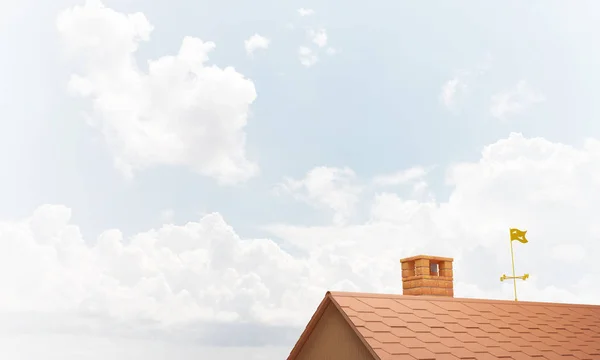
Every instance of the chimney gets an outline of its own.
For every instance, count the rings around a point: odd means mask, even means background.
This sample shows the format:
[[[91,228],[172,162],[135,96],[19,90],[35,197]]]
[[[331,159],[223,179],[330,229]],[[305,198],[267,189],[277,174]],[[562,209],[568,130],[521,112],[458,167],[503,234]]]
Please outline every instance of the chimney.
[[[402,275],[403,295],[407,295],[418,296],[422,295],[429,296],[440,296],[453,297],[453,281],[452,258],[419,255],[400,260],[402,268]]]

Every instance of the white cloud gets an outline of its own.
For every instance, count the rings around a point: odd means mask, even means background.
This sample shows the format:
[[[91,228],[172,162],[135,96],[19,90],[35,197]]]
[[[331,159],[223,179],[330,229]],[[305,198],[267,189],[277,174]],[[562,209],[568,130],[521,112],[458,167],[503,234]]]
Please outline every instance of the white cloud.
[[[222,68],[208,64],[208,54],[216,45],[193,37],[185,37],[177,54],[148,61],[148,73],[139,69],[134,58],[140,42],[149,40],[153,27],[142,13],[123,14],[105,7],[98,1],[87,1],[84,6],[76,6],[63,11],[58,16],[57,27],[69,52],[77,61],[81,71],[70,78],[69,89],[74,93],[91,100],[97,125],[114,157],[116,166],[125,174],[131,176],[137,171],[159,165],[172,165],[185,166],[201,174],[212,177],[224,184],[239,183],[257,174],[258,166],[247,159],[245,151],[246,135],[244,131],[249,114],[249,108],[256,98],[254,83],[230,67]]]
[[[419,181],[414,182],[412,187],[413,189],[413,194],[415,197],[419,197],[424,195],[428,195],[431,199],[434,196],[432,192],[428,192],[429,186],[427,182],[423,180],[419,180]]]
[[[0,299],[0,315],[9,312],[56,312],[95,316],[122,321],[155,321],[167,327],[180,326],[198,321],[228,323],[244,319],[275,324],[291,320],[280,304],[270,310],[269,305],[273,296],[282,296],[277,289],[284,289],[287,277],[296,272],[301,277],[306,270],[304,260],[291,257],[270,240],[241,240],[219,214],[209,214],[197,222],[191,222],[183,226],[165,225],[159,229],[137,234],[126,241],[119,230],[107,230],[94,241],[84,241],[78,227],[70,224],[71,210],[63,206],[45,205],[36,210],[31,218],[9,223],[0,223],[0,270],[0,282],[3,286],[3,295]],[[271,271],[276,268],[282,270],[280,274]]]
[[[300,63],[304,66],[306,67],[310,67],[317,63],[319,59],[317,55],[313,52],[313,50],[308,47],[304,46],[300,46],[298,51]]]
[[[363,204],[369,211],[369,218],[361,223],[320,226],[269,225],[265,228],[282,241],[241,238],[218,213],[206,215],[198,221],[141,232],[125,240],[119,230],[107,230],[96,239],[84,239],[78,227],[71,223],[71,210],[63,206],[42,205],[30,218],[0,223],[0,328],[10,332],[5,318],[12,313],[18,331],[67,328],[71,331],[92,332],[113,331],[120,335],[160,333],[197,338],[212,336],[216,329],[223,329],[220,340],[231,338],[233,330],[255,335],[258,331],[239,330],[243,326],[260,326],[260,332],[283,330],[272,325],[303,327],[327,289],[400,293],[401,283],[398,258],[423,253],[455,257],[455,295],[510,299],[513,285],[497,281],[501,274],[510,272],[508,227],[528,229],[529,244],[515,244],[517,273],[530,272],[530,280],[519,283],[520,300],[562,301],[600,303],[600,289],[595,285],[600,273],[596,260],[600,254],[600,233],[596,218],[600,210],[600,141],[590,140],[579,148],[513,134],[484,148],[478,160],[448,167],[448,184],[453,187],[447,200],[409,201],[392,192],[378,193],[365,204],[358,200],[360,185],[351,169],[315,168],[300,180],[287,180],[280,187],[303,201],[344,214]],[[37,322],[25,321],[24,313],[37,318]],[[291,346],[298,331],[285,340]]]
[[[307,33],[307,34],[312,42],[320,48],[324,48],[327,44],[328,39],[327,34],[325,29],[320,29],[316,30],[312,29],[309,29]]]
[[[254,34],[244,42],[246,52],[248,55],[252,55],[256,50],[261,49],[266,49],[269,47],[270,41],[269,39],[258,34]]]
[[[426,199],[433,200],[436,196],[430,191],[428,183],[424,179],[430,170],[421,166],[417,166],[403,170],[402,170],[389,174],[379,175],[374,177],[371,182],[377,187],[402,185],[404,186],[409,185],[412,189],[410,194],[412,199],[416,200],[419,199]]]
[[[341,265],[341,259],[348,259],[344,265],[352,268],[339,271],[338,280],[346,279],[363,291],[398,292],[400,283],[396,262],[399,257],[423,253],[455,257],[457,296],[474,296],[510,299],[512,288],[497,281],[500,274],[510,271],[510,254],[508,250],[508,227],[519,227],[529,230],[529,244],[515,244],[517,271],[532,274],[527,283],[519,284],[521,299],[552,301],[600,302],[600,293],[597,288],[584,286],[587,280],[599,275],[594,259],[600,254],[600,237],[594,219],[600,199],[593,189],[600,185],[600,142],[592,139],[579,149],[538,138],[528,139],[517,133],[485,148],[477,162],[459,164],[448,169],[448,182],[453,188],[447,201],[440,202],[430,199],[424,201],[408,200],[389,192],[376,194],[371,204],[370,217],[364,224],[341,227],[307,227],[288,225],[273,225],[268,228],[273,234],[310,253],[320,247],[331,259],[327,267]]]
[[[408,183],[413,181],[422,179],[427,173],[427,170],[423,167],[417,166],[404,170],[398,171],[392,174],[382,175],[377,176],[373,178],[373,183],[376,185],[386,186],[389,185],[396,185]]]
[[[468,95],[472,87],[478,82],[479,78],[491,69],[492,63],[492,58],[490,54],[487,54],[483,61],[470,69],[462,69],[456,72],[454,76],[443,84],[440,95],[439,94],[440,101],[447,109],[454,110],[461,100]]]
[[[455,102],[455,98],[457,95],[457,93],[466,91],[467,86],[463,83],[459,77],[454,77],[453,79],[449,80],[443,85],[442,90],[440,97],[442,102],[445,106],[449,108],[453,106]]]
[[[319,53],[323,52],[331,57],[339,51],[332,47],[327,47],[328,41],[328,36],[326,31],[323,27],[319,29],[308,29],[306,32],[307,39],[310,44],[299,47],[298,53],[301,64],[306,67],[310,67],[316,64],[319,60]],[[314,49],[310,47],[311,45],[315,47]]]
[[[314,14],[315,13],[313,9],[309,9],[301,8],[297,10],[298,14],[303,17],[305,16],[309,16]]]
[[[326,50],[326,53],[329,55],[334,55],[338,53],[339,51],[337,49],[330,47],[329,46]]]
[[[537,103],[544,102],[545,98],[542,94],[532,89],[526,81],[520,80],[512,89],[493,95],[491,99],[491,106],[490,111],[493,117],[503,120],[511,115],[518,114],[522,112],[531,106]]]
[[[318,208],[325,208],[333,211],[334,215],[333,220],[335,224],[343,224],[354,214],[355,208],[358,202],[362,187],[356,184],[356,175],[351,169],[347,168],[317,167],[308,172],[303,179],[297,180],[288,178],[282,183],[277,185],[275,189],[279,193],[283,192],[292,194],[298,200],[303,201]]]

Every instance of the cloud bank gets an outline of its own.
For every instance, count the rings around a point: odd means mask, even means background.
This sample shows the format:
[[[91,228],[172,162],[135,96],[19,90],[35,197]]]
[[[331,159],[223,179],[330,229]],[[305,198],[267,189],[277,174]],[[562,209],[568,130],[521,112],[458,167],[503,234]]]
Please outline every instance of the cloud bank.
[[[340,223],[316,227],[276,224],[266,226],[273,239],[249,239],[241,237],[219,213],[208,214],[197,221],[179,225],[166,225],[125,239],[119,230],[108,229],[96,239],[84,239],[78,226],[71,223],[71,209],[61,205],[42,205],[28,218],[0,224],[0,283],[4,289],[0,304],[1,316],[13,314],[45,314],[73,320],[64,322],[72,330],[82,327],[89,329],[133,329],[138,332],[194,330],[199,338],[209,336],[199,330],[203,324],[211,324],[211,329],[223,329],[220,340],[214,335],[211,341],[224,342],[231,329],[283,329],[288,329],[285,341],[292,341],[295,334],[290,328],[302,328],[326,290],[342,290],[401,293],[399,258],[421,253],[455,257],[455,296],[510,299],[512,287],[497,280],[510,269],[508,226],[528,229],[530,243],[516,246],[517,272],[530,272],[530,280],[519,284],[520,298],[528,300],[598,303],[600,291],[594,284],[600,273],[595,263],[600,251],[600,227],[596,225],[595,214],[599,213],[600,159],[600,141],[589,139],[581,149],[514,133],[508,137],[484,148],[479,161],[459,164],[447,169],[447,180],[453,190],[446,201],[408,199],[392,192],[382,192],[360,204],[349,201],[360,185],[352,171],[318,168],[301,180],[295,180],[287,187],[300,192],[302,201],[312,199],[336,212],[345,213],[348,203],[369,208],[367,221]],[[263,343],[274,340],[256,338],[247,342]]]

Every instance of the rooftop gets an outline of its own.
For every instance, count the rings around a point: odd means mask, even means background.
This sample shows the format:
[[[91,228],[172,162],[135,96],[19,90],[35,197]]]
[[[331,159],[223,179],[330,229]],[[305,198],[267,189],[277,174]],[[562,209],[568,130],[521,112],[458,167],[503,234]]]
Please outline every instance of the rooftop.
[[[327,305],[332,304],[339,310],[349,324],[373,354],[375,359],[413,360],[478,359],[550,359],[591,359],[600,360],[600,306],[532,302],[467,299],[448,297],[392,295],[336,292],[328,292],[288,359],[293,359],[319,318]]]

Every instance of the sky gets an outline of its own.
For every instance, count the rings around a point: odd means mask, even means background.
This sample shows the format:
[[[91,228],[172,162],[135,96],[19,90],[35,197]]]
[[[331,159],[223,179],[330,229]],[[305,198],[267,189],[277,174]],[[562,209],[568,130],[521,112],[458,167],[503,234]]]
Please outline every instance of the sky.
[[[527,229],[528,244],[515,243],[516,272],[531,277],[518,285],[520,300],[600,304],[599,269],[600,245],[600,136],[599,65],[600,3],[593,1],[476,1],[430,2],[376,0],[369,2],[234,0],[219,1],[71,0],[35,1],[0,0],[0,306],[0,358],[5,359],[150,359],[266,359],[285,358],[327,290],[401,293],[400,258],[421,254],[454,257],[455,297],[512,299],[512,284],[499,282],[500,275],[511,272],[509,228]]]

